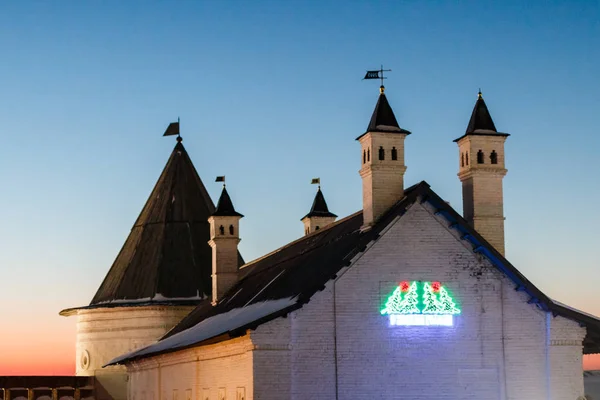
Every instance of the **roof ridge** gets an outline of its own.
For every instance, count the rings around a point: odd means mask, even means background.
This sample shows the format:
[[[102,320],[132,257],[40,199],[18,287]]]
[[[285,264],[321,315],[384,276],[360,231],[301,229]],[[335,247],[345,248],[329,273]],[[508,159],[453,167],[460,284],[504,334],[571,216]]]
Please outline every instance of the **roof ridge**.
[[[346,221],[355,217],[360,214],[364,211],[362,209],[339,220],[327,225],[320,229],[312,232],[299,238],[280,247],[241,266],[239,270],[245,269],[245,268],[279,252],[307,239],[324,233],[333,228]]]

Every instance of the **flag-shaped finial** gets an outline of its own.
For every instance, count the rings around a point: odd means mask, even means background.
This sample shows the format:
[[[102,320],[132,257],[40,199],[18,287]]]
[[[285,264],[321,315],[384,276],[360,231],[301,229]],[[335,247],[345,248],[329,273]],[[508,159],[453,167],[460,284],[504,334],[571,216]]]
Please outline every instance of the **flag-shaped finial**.
[[[217,176],[215,182],[223,182],[223,186],[225,187],[225,176]]]
[[[379,79],[381,80],[380,93],[383,93],[385,88],[384,89],[383,80],[388,78],[384,76],[384,72],[389,72],[392,70],[390,69],[387,70],[383,69],[383,65],[382,64],[380,70],[371,70],[367,71],[365,76],[362,80],[371,79]]]
[[[164,136],[169,136],[176,135],[178,136],[177,141],[181,143],[180,130],[180,126],[179,117],[178,120],[179,121],[170,123],[167,128],[163,135]]]

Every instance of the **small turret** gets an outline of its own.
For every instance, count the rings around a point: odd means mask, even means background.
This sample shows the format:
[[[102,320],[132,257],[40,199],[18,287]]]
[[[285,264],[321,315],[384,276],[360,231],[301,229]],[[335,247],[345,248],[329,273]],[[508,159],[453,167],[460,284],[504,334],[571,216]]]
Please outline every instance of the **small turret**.
[[[337,216],[329,211],[328,207],[320,187],[319,186],[311,208],[308,214],[304,216],[301,220],[303,222],[305,230],[305,235],[309,234],[326,226],[334,222]]]
[[[219,199],[216,210],[209,218],[211,239],[208,244],[212,247],[212,304],[215,305],[230,288],[234,286],[238,279],[238,245],[240,241],[239,232],[239,222],[243,215],[237,212],[234,207],[230,197],[224,185],[223,190]]]
[[[374,223],[389,209],[397,202],[401,200],[404,194],[404,174],[406,170],[404,159],[404,140],[410,132],[400,127],[385,94],[383,84],[380,88],[380,95],[366,132],[357,138],[361,145],[361,168],[359,172],[363,183],[363,226],[368,227]]]
[[[463,216],[475,229],[504,256],[505,250],[503,200],[503,179],[507,172],[505,165],[504,143],[509,134],[497,131],[481,92],[479,92],[471,117],[464,135],[454,141],[459,145],[459,171],[458,175],[463,187]]]

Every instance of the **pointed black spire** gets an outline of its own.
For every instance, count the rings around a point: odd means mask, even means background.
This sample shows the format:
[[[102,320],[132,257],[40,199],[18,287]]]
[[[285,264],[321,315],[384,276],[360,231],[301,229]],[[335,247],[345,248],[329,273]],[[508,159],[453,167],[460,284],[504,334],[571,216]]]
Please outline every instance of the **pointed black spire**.
[[[358,141],[365,134],[371,132],[376,132],[399,133],[407,135],[411,133],[410,131],[400,128],[393,111],[386,97],[384,86],[380,86],[380,94],[369,124],[365,133],[357,138]]]
[[[497,133],[496,128],[485,102],[483,99],[481,91],[478,91],[478,98],[475,104],[468,126],[465,133],[467,134],[471,133],[475,133],[478,131],[485,131],[485,133]]]
[[[478,93],[478,97],[471,115],[465,134],[459,138],[453,141],[456,142],[468,135],[510,136],[510,134],[498,132],[493,121],[489,111],[480,91]]]
[[[312,217],[332,217],[336,218],[338,216],[328,211],[328,207],[320,187],[319,187],[312,205],[311,209],[308,214],[304,216],[301,220]]]
[[[236,216],[243,217],[243,215],[235,211],[235,210],[230,197],[224,185],[223,190],[219,199],[216,210],[212,215],[215,216]]]

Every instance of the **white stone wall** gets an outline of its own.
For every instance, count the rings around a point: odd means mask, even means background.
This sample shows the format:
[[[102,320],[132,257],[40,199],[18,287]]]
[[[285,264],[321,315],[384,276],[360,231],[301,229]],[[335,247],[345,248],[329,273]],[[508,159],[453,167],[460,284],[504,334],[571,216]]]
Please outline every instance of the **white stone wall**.
[[[189,307],[124,307],[81,310],[77,311],[76,362],[76,375],[83,376],[96,376],[98,384],[98,399],[111,398],[115,400],[126,399],[127,378],[125,368],[120,366],[101,368],[113,358],[138,348],[153,343],[170,329],[194,308]]]
[[[218,344],[188,349],[169,354],[158,356],[132,363],[128,367],[130,377],[128,399],[133,400],[228,400],[253,400],[253,346],[248,335]]]
[[[574,400],[583,393],[582,368],[582,340],[586,331],[575,322],[546,313],[526,301],[530,299],[484,258],[473,254],[468,243],[460,240],[456,231],[449,229],[447,220],[434,215],[428,204],[416,203],[350,266],[341,271],[336,282],[331,281],[305,305],[285,318],[279,318],[262,325],[242,338],[189,350],[197,360],[179,364],[172,362],[180,352],[153,358],[173,365],[161,368],[160,382],[169,389],[161,400],[178,400],[171,391],[194,389],[198,400],[219,399],[219,388],[225,389],[227,400],[237,399],[234,390],[244,387],[246,399],[343,400],[381,399],[458,400],[484,399],[489,400]],[[429,326],[391,327],[387,316],[381,316],[380,311],[387,297],[400,281],[441,281],[455,299],[462,311],[452,327]],[[142,392],[157,378],[154,369],[145,374],[132,367],[132,399],[139,400]]]

